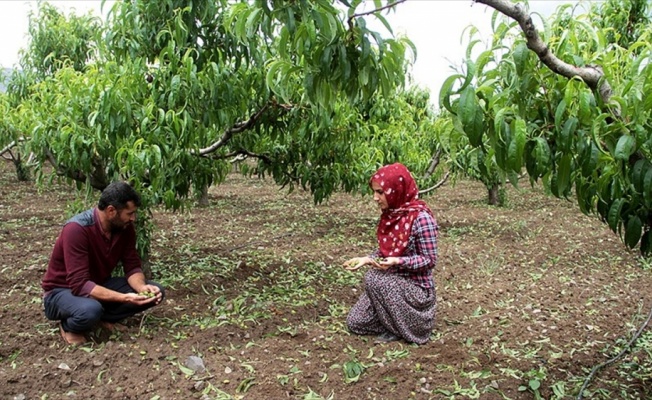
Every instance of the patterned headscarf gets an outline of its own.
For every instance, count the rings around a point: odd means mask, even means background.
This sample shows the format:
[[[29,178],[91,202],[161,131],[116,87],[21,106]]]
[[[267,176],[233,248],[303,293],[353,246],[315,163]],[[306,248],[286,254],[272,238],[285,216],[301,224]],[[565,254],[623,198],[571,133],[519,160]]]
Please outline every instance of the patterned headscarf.
[[[413,222],[421,211],[426,211],[432,215],[431,211],[424,201],[418,199],[418,189],[416,183],[407,168],[399,162],[381,167],[370,179],[369,183],[370,187],[373,182],[377,182],[384,191],[389,207],[382,212],[377,229],[377,238],[380,251],[383,257],[394,257],[402,255],[408,244]]]

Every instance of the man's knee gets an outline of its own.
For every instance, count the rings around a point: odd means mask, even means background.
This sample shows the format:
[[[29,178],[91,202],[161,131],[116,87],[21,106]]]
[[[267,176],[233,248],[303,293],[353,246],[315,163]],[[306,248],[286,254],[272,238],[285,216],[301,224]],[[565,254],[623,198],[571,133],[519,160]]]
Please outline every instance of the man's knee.
[[[75,311],[68,319],[66,324],[70,331],[77,332],[82,332],[91,329],[101,319],[103,312],[103,307],[98,301],[92,300],[85,300],[78,305]]]

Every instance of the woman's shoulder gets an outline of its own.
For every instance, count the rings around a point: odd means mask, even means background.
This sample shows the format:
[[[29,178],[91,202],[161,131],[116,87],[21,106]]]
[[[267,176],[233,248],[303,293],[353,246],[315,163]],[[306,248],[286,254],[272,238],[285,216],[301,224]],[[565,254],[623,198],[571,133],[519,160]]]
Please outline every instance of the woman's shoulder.
[[[431,219],[435,220],[436,219],[433,213],[428,209],[421,209],[418,214],[417,218],[424,218]]]
[[[425,209],[420,211],[415,220],[416,223],[420,225],[428,224],[431,225],[437,225],[436,218],[430,211]]]

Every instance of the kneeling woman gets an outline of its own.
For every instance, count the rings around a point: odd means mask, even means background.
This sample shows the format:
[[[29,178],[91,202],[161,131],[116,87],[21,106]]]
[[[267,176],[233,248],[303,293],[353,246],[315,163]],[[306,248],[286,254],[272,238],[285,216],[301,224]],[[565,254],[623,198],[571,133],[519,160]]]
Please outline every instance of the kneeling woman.
[[[347,320],[347,326],[351,332],[364,335],[378,335],[377,342],[387,342],[400,339],[419,344],[427,343],[434,326],[436,297],[432,271],[436,265],[438,228],[435,218],[426,203],[418,199],[418,188],[408,169],[400,163],[383,166],[372,176],[369,182],[374,194],[374,200],[382,210],[377,230],[378,248],[369,256],[352,258],[344,263],[345,269],[354,270],[366,265],[371,268],[364,275],[364,292],[350,311]]]

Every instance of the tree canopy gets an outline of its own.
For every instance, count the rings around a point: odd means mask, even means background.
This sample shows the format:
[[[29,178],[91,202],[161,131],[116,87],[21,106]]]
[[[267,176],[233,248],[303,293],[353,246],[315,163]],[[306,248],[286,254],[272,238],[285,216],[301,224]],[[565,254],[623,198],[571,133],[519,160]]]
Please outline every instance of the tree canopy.
[[[317,202],[325,199],[335,190],[356,191],[372,170],[387,160],[364,155],[360,140],[371,137],[361,111],[369,107],[376,92],[389,95],[404,84],[406,72],[415,51],[407,37],[384,37],[368,28],[365,18],[380,18],[387,5],[377,1],[375,11],[357,13],[362,1],[335,3],[328,1],[266,2],[211,1],[192,3],[169,0],[158,2],[136,1],[115,3],[105,25],[90,17],[65,17],[46,3],[41,5],[38,14],[30,19],[30,43],[22,58],[23,80],[12,88],[15,131],[28,138],[24,150],[35,153],[39,167],[50,162],[59,174],[89,188],[101,189],[114,179],[125,179],[134,183],[147,199],[146,204],[160,204],[176,208],[194,190],[199,191],[224,179],[234,157],[251,159],[248,172],[272,176],[280,185],[299,185],[312,191]]]
[[[632,248],[639,247],[644,255],[652,251],[652,176],[649,102],[651,77],[649,37],[652,33],[646,1],[623,2],[616,0],[593,4],[589,13],[582,14],[572,5],[561,6],[549,20],[543,20],[543,30],[538,32],[524,5],[501,0],[480,0],[496,10],[493,17],[493,39],[490,46],[476,55],[474,48],[480,41],[472,37],[469,43],[464,71],[449,78],[442,89],[441,105],[454,114],[458,130],[464,132],[471,144],[496,163],[502,173],[516,183],[523,167],[533,182],[541,180],[553,195],[562,198],[575,197],[581,211],[588,214],[595,213]]]
[[[374,10],[362,11],[362,1],[237,2],[218,0],[196,3],[168,0],[159,2],[135,1],[115,3],[105,24],[91,17],[63,16],[45,2],[30,20],[30,44],[23,54],[21,79],[12,79],[3,105],[1,146],[16,146],[16,154],[34,154],[38,174],[46,163],[54,166],[54,172],[89,190],[102,188],[115,179],[129,180],[144,194],[144,204],[179,208],[190,195],[222,182],[234,161],[249,160],[240,166],[245,173],[271,176],[280,186],[306,188],[318,203],[337,190],[362,191],[371,172],[384,163],[403,161],[416,171],[422,187],[430,186],[442,176],[431,172],[444,153],[451,171],[462,171],[483,180],[488,189],[509,181],[516,184],[525,170],[533,183],[540,180],[553,195],[563,198],[574,196],[583,213],[599,215],[631,248],[639,247],[645,255],[652,250],[652,166],[649,133],[649,17],[647,1],[624,2],[615,0],[594,4],[586,15],[572,5],[563,6],[537,30],[524,5],[503,0],[480,0],[496,10],[492,19],[493,37],[488,48],[478,51],[481,41],[471,36],[464,68],[444,82],[439,101],[445,112],[435,116],[428,108],[428,94],[424,90],[403,88],[416,52],[409,39],[399,36],[384,37],[368,28],[367,18],[377,18],[392,32],[383,15],[401,3],[374,1]]]

